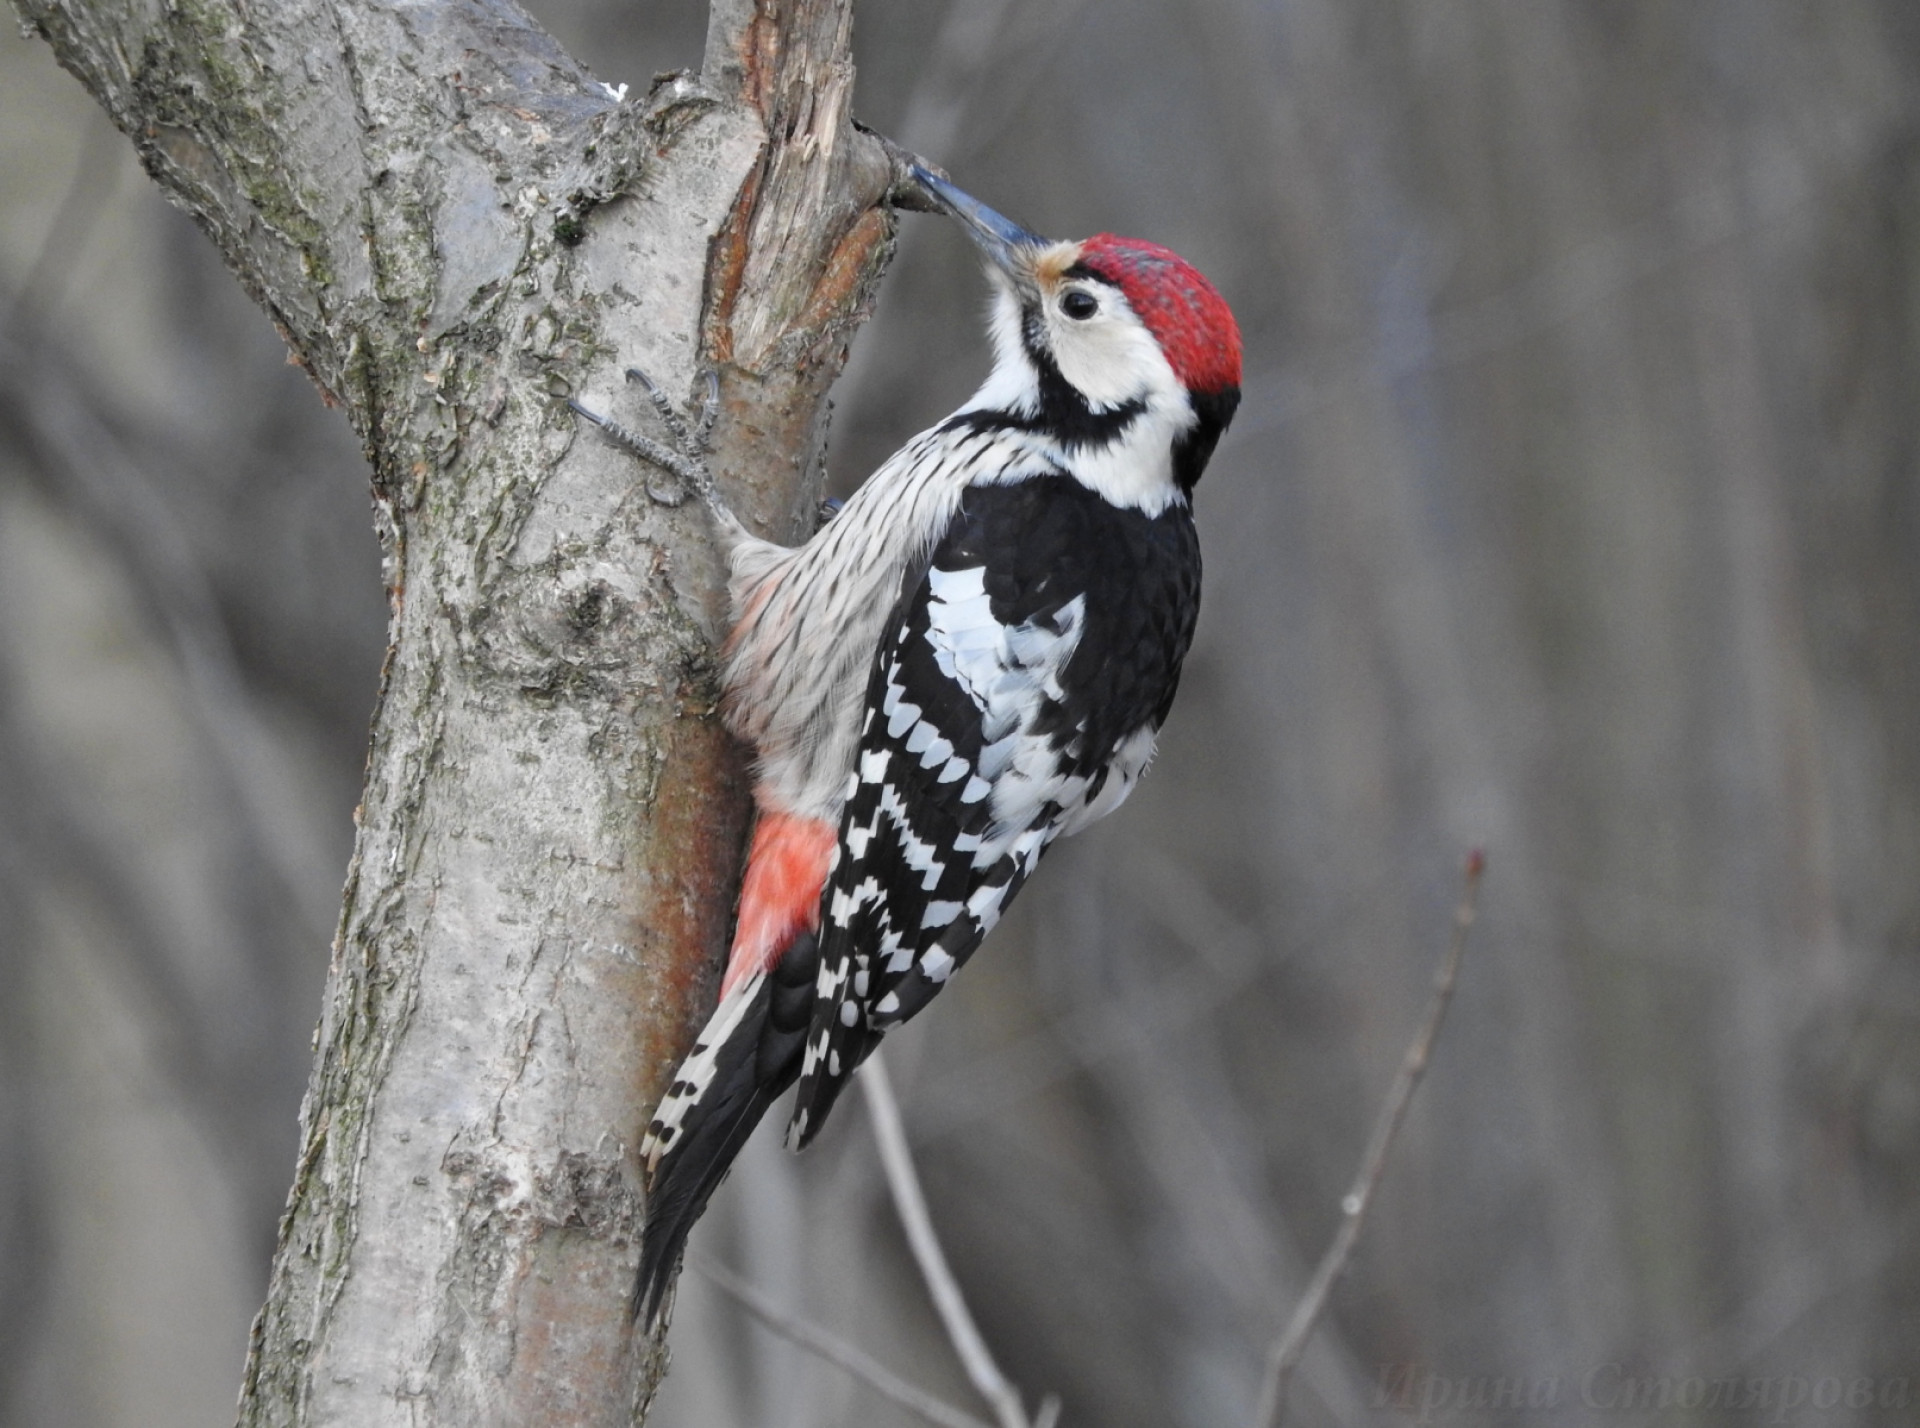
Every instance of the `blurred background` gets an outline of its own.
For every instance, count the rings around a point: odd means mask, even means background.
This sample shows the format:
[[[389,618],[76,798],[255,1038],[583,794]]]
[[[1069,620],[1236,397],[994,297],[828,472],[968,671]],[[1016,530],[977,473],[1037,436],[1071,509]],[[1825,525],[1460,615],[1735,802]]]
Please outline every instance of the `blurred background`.
[[[915,7],[869,0],[858,10],[859,114],[1040,232],[1150,235],[1195,260],[1233,301],[1247,338],[1245,404],[1198,494],[1209,576],[1199,640],[1155,770],[1123,814],[1059,849],[963,980],[888,1048],[936,1218],[989,1337],[1027,1394],[1060,1393],[1068,1426],[1247,1424],[1262,1358],[1332,1231],[1374,1115],[1423,1006],[1471,845],[1491,861],[1458,1000],[1358,1256],[1293,1390],[1293,1423],[1759,1421],[1803,1383],[1791,1422],[1910,1423],[1920,1403],[1920,11],[1907,0],[956,0]],[[194,228],[164,203],[75,83],[10,25],[0,31],[0,1426],[226,1423],[286,1184],[385,629],[364,462]],[[716,1203],[693,1248],[953,1402],[971,1402],[903,1250],[856,1097],[803,1159],[762,1135]],[[983,284],[957,231],[908,215],[896,266],[839,393],[832,466],[842,488],[968,393],[984,371]],[[656,1428],[803,1428],[912,1422],[865,1388],[760,1330],[689,1272]],[[546,0],[531,8],[606,81],[699,64],[704,6]],[[1749,1414],[1684,1401],[1732,1378],[1772,1385]]]

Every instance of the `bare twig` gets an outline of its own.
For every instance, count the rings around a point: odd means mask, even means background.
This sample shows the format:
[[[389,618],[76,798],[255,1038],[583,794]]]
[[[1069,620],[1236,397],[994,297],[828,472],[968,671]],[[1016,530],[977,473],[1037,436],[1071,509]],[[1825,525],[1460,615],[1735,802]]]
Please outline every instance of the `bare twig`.
[[[117,152],[121,137],[103,115],[90,115],[65,192],[35,256],[15,290],[8,308],[6,326],[18,331],[30,314],[45,319],[55,311],[87,242],[96,230],[95,218],[114,194],[126,169]]]
[[[898,1105],[882,1059],[877,1052],[867,1060],[861,1079],[888,1185],[911,1248],[951,1343],[975,1388],[993,1408],[1001,1428],[1047,1428],[1058,1418],[1059,1400],[1050,1397],[1042,1403],[1038,1418],[1029,1423],[1017,1389],[1000,1371],[974,1321],[939,1244],[906,1139]]]
[[[330,885],[308,876],[309,870],[329,866],[332,856],[297,810],[302,806],[273,751],[273,738],[244,675],[210,573],[177,509],[164,496],[168,481],[180,487],[179,457],[156,444],[137,450],[122,437],[100,395],[71,371],[42,334],[0,332],[0,427],[39,458],[27,471],[62,509],[116,550],[174,658],[215,776],[205,788],[223,797],[232,819],[249,830],[249,843],[309,928],[326,929],[337,919]]]
[[[1261,1395],[1253,1419],[1255,1428],[1276,1428],[1282,1419],[1288,1383],[1326,1306],[1333,1286],[1346,1268],[1414,1093],[1425,1072],[1440,1027],[1452,997],[1469,930],[1475,918],[1477,892],[1486,862],[1482,851],[1476,848],[1467,858],[1461,902],[1456,908],[1448,951],[1437,974],[1425,1018],[1405,1056],[1376,1123],[1357,1180],[1342,1201],[1342,1223],[1286,1327],[1269,1352]]]
[[[761,1321],[771,1331],[847,1372],[886,1398],[942,1428],[991,1428],[984,1422],[900,1378],[857,1347],[789,1315],[748,1282],[714,1261],[690,1257],[688,1263],[695,1271]]]

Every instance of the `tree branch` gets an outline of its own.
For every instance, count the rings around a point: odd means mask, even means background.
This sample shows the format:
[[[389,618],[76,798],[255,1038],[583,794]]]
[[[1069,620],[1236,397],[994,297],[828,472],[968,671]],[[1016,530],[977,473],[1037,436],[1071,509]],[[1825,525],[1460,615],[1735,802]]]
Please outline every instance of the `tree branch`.
[[[1262,1389],[1253,1421],[1257,1428],[1281,1423],[1290,1380],[1327,1305],[1331,1290],[1347,1266],[1415,1091],[1423,1077],[1455,987],[1470,927],[1475,919],[1477,893],[1485,865],[1484,854],[1476,848],[1466,861],[1463,895],[1454,915],[1452,936],[1420,1028],[1407,1051],[1375,1125],[1356,1181],[1341,1203],[1342,1222],[1288,1324],[1269,1352]]]
[[[1018,1389],[1002,1374],[972,1316],[939,1243],[911,1155],[897,1101],[881,1054],[875,1051],[863,1066],[860,1077],[889,1190],[911,1249],[947,1334],[972,1384],[994,1410],[1001,1428],[1030,1428]],[[1050,1428],[1059,1413],[1059,1400],[1049,1397],[1043,1403],[1032,1428]]]
[[[787,1314],[751,1284],[715,1262],[695,1258],[692,1268],[777,1334],[847,1372],[883,1396],[941,1428],[990,1428],[983,1421],[961,1411],[897,1376],[859,1348]]]
[[[630,1148],[713,994],[749,811],[739,753],[719,726],[712,638],[724,622],[723,574],[701,511],[655,506],[627,457],[577,435],[567,398],[619,408],[629,363],[679,392],[717,362],[725,399],[713,463],[735,509],[773,536],[797,536],[816,501],[825,398],[890,250],[890,158],[847,120],[849,0],[719,0],[704,74],[671,76],[640,101],[619,104],[509,0],[194,0],[15,0],[23,16],[136,145],[150,174],[198,220],[328,398],[346,406],[371,463],[393,621],[363,801],[302,1124],[302,1152],[240,1405],[244,1424],[614,1424],[643,1415],[665,1358],[626,1316],[641,1204]]]

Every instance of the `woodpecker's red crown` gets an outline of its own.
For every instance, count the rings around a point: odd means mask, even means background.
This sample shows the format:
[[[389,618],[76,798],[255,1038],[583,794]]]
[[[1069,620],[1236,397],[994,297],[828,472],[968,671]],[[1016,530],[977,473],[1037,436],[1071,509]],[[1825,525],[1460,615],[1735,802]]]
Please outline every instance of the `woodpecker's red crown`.
[[[1118,288],[1156,339],[1178,379],[1191,391],[1210,395],[1239,387],[1241,377],[1242,344],[1236,321],[1217,289],[1197,270],[1171,250],[1147,241],[1101,233],[1078,244],[1078,266]]]

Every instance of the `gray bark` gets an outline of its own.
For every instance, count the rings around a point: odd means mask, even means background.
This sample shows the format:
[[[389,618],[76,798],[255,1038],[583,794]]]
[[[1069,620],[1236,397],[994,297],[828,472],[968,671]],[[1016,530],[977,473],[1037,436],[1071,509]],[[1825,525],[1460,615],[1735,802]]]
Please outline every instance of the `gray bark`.
[[[370,459],[393,620],[366,785],[302,1124],[302,1148],[265,1306],[255,1326],[239,1414],[243,1423],[601,1424],[639,1419],[664,1368],[663,1348],[627,1320],[640,1205],[632,1144],[713,989],[748,812],[741,756],[718,725],[711,641],[723,615],[721,575],[699,505],[650,502],[629,459],[577,428],[564,399],[628,407],[621,367],[639,364],[671,391],[691,391],[703,362],[719,366],[725,399],[714,465],[736,509],[769,536],[798,535],[816,505],[825,396],[890,249],[887,154],[849,123],[848,0],[716,0],[704,69],[620,104],[506,0],[390,5],[298,0],[271,6],[19,0],[19,10],[134,141],[149,172],[206,230],[328,400],[345,405]]]

